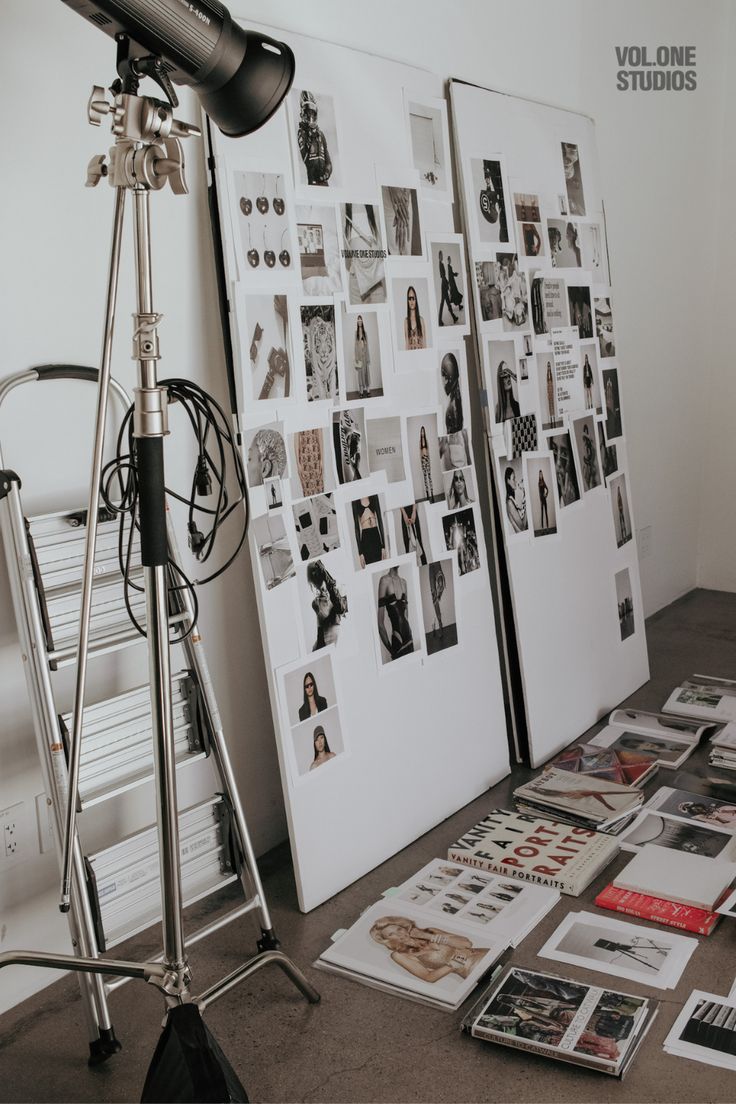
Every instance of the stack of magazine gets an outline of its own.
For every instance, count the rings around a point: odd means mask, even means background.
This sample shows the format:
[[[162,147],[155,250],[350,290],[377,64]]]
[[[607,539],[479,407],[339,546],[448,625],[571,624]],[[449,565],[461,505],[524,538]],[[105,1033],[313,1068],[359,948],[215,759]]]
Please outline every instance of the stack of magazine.
[[[549,766],[583,775],[595,777],[625,785],[635,785],[641,787],[655,775],[658,769],[658,759],[656,753],[616,748],[606,748],[595,744],[581,743],[570,746],[549,762]]]
[[[396,889],[390,890],[382,900],[371,905],[348,930],[338,933],[333,942],[317,959],[315,966],[377,988],[449,1011],[458,1008],[477,983],[505,961],[508,946],[516,946],[559,900],[559,892],[532,885],[527,886],[436,858]]]
[[[542,1055],[622,1078],[629,1068],[640,1045],[657,1013],[658,1003],[650,998],[637,996],[530,969],[509,965],[491,985],[463,1021],[463,1030],[474,1037]]]
[[[514,799],[519,811],[556,818],[574,824],[606,832],[617,832],[628,824],[641,807],[644,799],[642,792],[637,786],[617,783],[592,775],[582,776],[550,765],[544,769],[541,775],[514,790]]]
[[[577,896],[591,883],[619,851],[618,841],[609,835],[559,821],[505,810],[494,810],[469,830],[448,849],[448,860],[541,886],[550,886],[566,894]]]
[[[712,738],[709,759],[710,765],[725,770],[736,770],[736,723],[725,724]]]
[[[700,719],[711,724],[722,724],[736,721],[736,680],[694,674],[682,682],[671,694],[664,706],[664,712],[688,718]]]

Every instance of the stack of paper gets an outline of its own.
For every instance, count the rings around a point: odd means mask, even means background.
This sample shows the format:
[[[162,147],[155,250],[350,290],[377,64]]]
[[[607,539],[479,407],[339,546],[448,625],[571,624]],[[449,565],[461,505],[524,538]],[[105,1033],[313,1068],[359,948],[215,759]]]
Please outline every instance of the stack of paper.
[[[713,766],[728,770],[736,770],[736,722],[731,722],[719,730],[711,739],[711,748],[709,756],[709,763]]]

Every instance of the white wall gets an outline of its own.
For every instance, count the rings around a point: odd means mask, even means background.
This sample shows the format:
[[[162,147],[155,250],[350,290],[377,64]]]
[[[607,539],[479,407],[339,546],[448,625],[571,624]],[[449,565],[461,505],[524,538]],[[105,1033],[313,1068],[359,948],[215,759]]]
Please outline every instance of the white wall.
[[[707,7],[683,0],[557,0],[514,6],[499,0],[464,0],[451,9],[438,0],[418,5],[347,0],[234,0],[232,14],[351,45],[485,85],[588,113],[596,117],[607,208],[636,527],[652,525],[653,555],[641,563],[645,605],[650,613],[697,584],[736,588],[732,556],[734,517],[726,512],[728,448],[710,437],[709,422],[727,437],[726,395],[735,396],[725,322],[708,327],[715,290],[727,318],[727,251],[718,269],[718,243],[732,240],[733,152],[720,167],[717,151],[734,108],[725,119],[726,0],[711,0]],[[109,84],[114,76],[114,44],[57,0],[3,0],[0,53],[6,95],[0,108],[4,152],[0,297],[4,310],[2,376],[35,363],[59,361],[94,364],[98,361],[113,195],[106,182],[93,191],[83,188],[88,158],[110,146],[109,130],[87,125],[86,104],[92,83]],[[202,623],[219,700],[256,849],[260,854],[286,836],[250,567],[244,551],[235,566],[203,595]],[[162,311],[162,374],[190,376],[227,401],[200,143],[187,141],[190,198],[163,191],[153,198],[155,306]],[[0,411],[0,435],[9,465],[20,469],[30,510],[76,505],[85,497],[92,405],[84,387],[51,384],[16,393]],[[4,568],[0,568],[0,805],[31,799],[41,790]],[[0,866],[0,946],[64,946],[66,933],[56,910],[56,865],[52,856],[37,857],[22,869]],[[698,48],[699,91],[689,94],[629,95],[616,91],[614,43],[694,43]],[[130,241],[126,241],[114,371],[129,387],[134,383],[129,344],[133,293]],[[28,969],[0,974],[0,1011],[50,979]],[[129,656],[106,665],[94,688],[115,690],[144,677],[141,660]],[[185,478],[187,449],[182,436],[167,445],[170,476]],[[130,828],[127,816],[99,825],[103,835]],[[194,100],[184,91],[179,116],[196,120]],[[723,217],[708,186],[719,167]],[[706,441],[713,452],[702,488],[700,458]],[[700,575],[696,576],[700,498],[703,503]],[[709,358],[714,364],[713,410],[709,410]]]

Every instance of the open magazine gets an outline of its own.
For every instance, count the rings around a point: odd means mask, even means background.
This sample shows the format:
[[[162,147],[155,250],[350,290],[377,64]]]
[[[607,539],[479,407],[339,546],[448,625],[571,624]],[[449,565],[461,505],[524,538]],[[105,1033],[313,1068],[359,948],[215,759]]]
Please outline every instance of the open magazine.
[[[736,680],[732,680],[697,674],[694,674],[682,682],[671,694],[664,706],[664,712],[690,718],[700,719],[707,722],[721,724],[736,721]]]
[[[490,986],[463,1021],[463,1030],[475,1037],[621,1077],[625,1074],[656,1014],[658,1005],[651,998],[635,996],[534,970],[509,965]]]
[[[660,768],[678,769],[698,745],[703,735],[710,730],[710,725],[691,720],[633,709],[615,709],[610,715],[608,725],[589,740],[590,744],[624,752],[641,752],[655,754]]]

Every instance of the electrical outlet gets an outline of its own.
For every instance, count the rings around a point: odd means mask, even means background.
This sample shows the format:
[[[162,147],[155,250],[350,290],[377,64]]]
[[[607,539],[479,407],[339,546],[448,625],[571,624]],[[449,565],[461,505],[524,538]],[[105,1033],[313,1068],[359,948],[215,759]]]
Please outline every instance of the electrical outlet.
[[[653,542],[652,526],[648,525],[638,530],[638,551],[640,561],[652,555],[652,540]]]
[[[54,830],[52,820],[53,805],[51,799],[44,793],[39,793],[35,798],[39,853],[44,854],[54,850]]]
[[[19,802],[13,805],[0,810],[0,860],[15,860],[23,856],[26,844],[23,829],[23,802]]]

